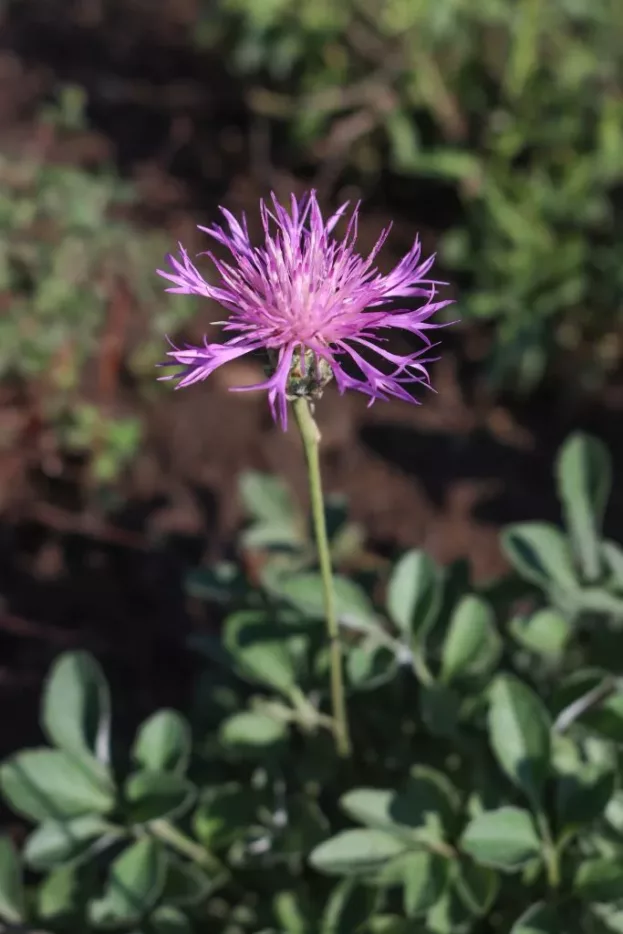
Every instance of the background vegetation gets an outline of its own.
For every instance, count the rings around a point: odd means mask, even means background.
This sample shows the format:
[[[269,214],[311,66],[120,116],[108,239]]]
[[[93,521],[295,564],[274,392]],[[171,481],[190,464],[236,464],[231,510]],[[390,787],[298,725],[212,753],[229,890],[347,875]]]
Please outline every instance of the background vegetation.
[[[119,629],[101,628],[120,654],[139,644],[131,662],[88,644],[86,622],[71,651],[32,655],[42,735],[28,706],[21,706],[18,737],[0,768],[5,833],[0,839],[0,918],[7,931],[151,934],[604,934],[623,930],[622,703],[623,558],[617,461],[621,434],[605,430],[609,410],[619,425],[622,339],[623,9],[617,0],[296,0],[221,0],[153,5],[134,0],[52,3],[4,3],[0,93],[0,465],[20,461],[28,508],[44,525],[20,525],[15,467],[3,480],[0,577],[12,588],[33,552],[62,546],[65,566],[45,573],[74,593],[94,585],[92,566],[108,561],[103,593],[120,593]],[[193,486],[174,461],[190,458],[200,427],[229,421],[222,395],[186,395],[165,423],[170,394],[153,380],[166,333],[183,337],[208,327],[209,311],[165,296],[154,272],[164,253],[222,202],[253,215],[259,195],[317,186],[325,203],[361,196],[369,213],[396,219],[390,252],[422,230],[456,292],[461,320],[443,345],[454,375],[431,419],[446,429],[456,394],[465,398],[471,426],[546,408],[552,393],[563,405],[533,438],[558,499],[512,497],[513,521],[498,521],[496,552],[504,561],[476,580],[472,558],[440,566],[426,540],[406,549],[395,534],[381,541],[352,517],[348,497],[327,502],[356,754],[347,764],[335,760],[327,722],[327,668],[316,562],[307,516],[286,481],[265,471],[283,457],[251,453],[235,484],[244,515],[235,535],[222,533],[206,496],[210,542],[187,535],[165,572],[166,536],[140,516],[157,508],[146,492],[138,507],[130,499],[148,454],[159,464],[168,496]],[[158,638],[149,615],[157,611],[162,593],[166,625],[182,646],[184,675],[167,659],[138,702],[126,703],[127,683],[148,665]],[[472,473],[502,482],[515,475],[522,490],[532,482],[517,449],[479,448]],[[549,451],[589,403],[606,441],[574,430],[551,463]],[[14,614],[29,601],[11,589],[0,629],[33,635]],[[441,466],[469,461],[466,444],[451,422]],[[38,606],[64,624],[77,611],[52,588]],[[348,457],[367,425],[360,419],[327,445]],[[404,437],[387,436],[375,456],[408,460]],[[240,408],[230,422],[233,435],[265,430]],[[161,702],[183,680],[176,708]],[[39,588],[41,561],[22,590]],[[6,671],[21,657],[7,640]],[[221,470],[231,476],[230,453],[222,453]],[[51,669],[43,688],[37,679],[43,663]],[[174,429],[190,423],[183,445]],[[363,495],[381,495],[372,480]]]

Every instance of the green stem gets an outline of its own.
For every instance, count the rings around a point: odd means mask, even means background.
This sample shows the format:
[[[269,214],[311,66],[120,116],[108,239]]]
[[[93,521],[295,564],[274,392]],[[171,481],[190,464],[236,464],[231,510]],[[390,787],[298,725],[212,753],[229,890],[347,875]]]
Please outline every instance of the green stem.
[[[561,880],[560,877],[559,854],[553,840],[548,820],[544,811],[537,812],[537,822],[542,840],[543,854],[546,869],[548,884],[553,889],[558,889]]]
[[[214,874],[220,874],[226,871],[218,859],[211,854],[200,844],[190,838],[165,819],[159,819],[149,822],[149,828],[152,834],[181,854],[187,857],[207,871]]]
[[[327,533],[321,476],[319,450],[320,434],[312,413],[309,401],[304,398],[298,398],[292,403],[303,444],[307,466],[312,513],[323,591],[327,633],[330,649],[331,687],[332,708],[336,746],[338,754],[343,757],[349,757],[351,748],[347,716],[343,675],[342,652],[334,596],[329,540]]]
[[[415,674],[421,684],[427,687],[434,686],[435,680],[427,664],[422,649],[418,647],[412,650],[412,667]]]

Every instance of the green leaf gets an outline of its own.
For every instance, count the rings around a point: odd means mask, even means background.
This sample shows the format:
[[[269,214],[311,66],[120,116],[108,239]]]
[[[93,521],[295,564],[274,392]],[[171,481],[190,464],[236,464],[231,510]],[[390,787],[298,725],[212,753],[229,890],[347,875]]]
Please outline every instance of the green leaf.
[[[362,640],[359,644],[350,647],[346,659],[346,667],[350,684],[357,690],[373,690],[392,680],[398,671],[398,663],[395,652],[386,646],[379,644],[373,635]]]
[[[452,688],[438,682],[431,685],[420,685],[419,689],[420,707],[420,713],[422,721],[430,733],[434,736],[449,738],[455,736],[461,713],[462,697]]]
[[[167,855],[167,867],[165,884],[162,896],[162,901],[173,906],[182,907],[193,907],[199,905],[205,898],[211,889],[211,879],[194,863],[180,860],[170,852]]]
[[[101,818],[95,815],[88,814],[65,821],[46,820],[35,829],[27,839],[23,853],[24,859],[28,866],[37,871],[52,869],[60,863],[76,859],[89,851],[95,841],[111,835],[113,827]]]
[[[623,909],[621,901],[611,902],[594,903],[588,906],[589,914],[589,918],[594,924],[590,931],[596,931],[596,934],[619,934],[623,931]],[[584,929],[582,929],[573,933],[576,934],[584,934]]]
[[[271,580],[270,585],[271,593],[288,603],[310,619],[323,621],[325,614],[322,578],[319,573],[307,572],[283,575]],[[332,579],[335,610],[340,621],[355,628],[370,629],[379,627],[378,616],[370,599],[363,588],[348,578],[335,574]]]
[[[78,869],[74,864],[62,865],[50,872],[40,885],[37,892],[37,913],[39,918],[46,922],[64,920],[76,914],[79,908],[81,891]]]
[[[564,829],[577,828],[598,819],[603,815],[610,800],[614,794],[616,785],[616,774],[613,768],[594,762],[580,763],[576,769],[560,776],[556,785],[556,806],[559,827]]]
[[[481,673],[494,666],[501,652],[501,641],[495,626],[494,614],[489,604],[482,598],[472,595],[467,595],[461,601],[451,617],[449,628],[442,649],[442,677],[447,683],[461,676]]]
[[[367,788],[354,789],[341,797],[340,806],[351,818],[372,828],[390,831],[409,841],[437,842],[452,833],[460,801],[456,791],[444,775],[426,767],[415,767],[403,791],[399,792]]]
[[[125,849],[112,863],[106,888],[103,897],[90,903],[89,912],[91,922],[97,926],[112,927],[136,922],[153,907],[162,893],[164,887],[166,871],[166,856],[159,843],[149,838],[143,838]]]
[[[128,818],[132,823],[139,824],[172,815],[178,816],[188,810],[194,800],[196,791],[194,785],[184,777],[172,772],[144,770],[130,775],[125,784],[124,794],[127,807]]]
[[[279,931],[285,934],[310,934],[310,905],[305,903],[300,893],[290,890],[284,890],[276,894],[273,900],[273,911],[279,925]]]
[[[60,820],[90,813],[106,814],[113,809],[115,802],[114,791],[94,779],[92,771],[81,762],[58,750],[41,748],[21,751],[3,763],[0,769],[0,787],[5,798],[15,811],[35,821]]]
[[[609,802],[604,813],[604,818],[608,825],[615,830],[618,835],[623,835],[623,791],[617,790]]]
[[[399,859],[401,877],[403,881],[403,900],[405,915],[410,918],[420,917],[428,912],[442,896],[447,880],[447,860],[437,855],[425,851],[409,853]]]
[[[534,806],[538,806],[549,768],[551,726],[549,716],[538,696],[526,685],[513,676],[503,674],[495,680],[490,695],[489,720],[489,735],[492,748],[498,762],[511,781],[524,792]]]
[[[243,599],[248,593],[250,589],[241,567],[236,563],[222,561],[208,567],[198,567],[191,570],[187,573],[184,582],[184,589],[189,596],[199,600],[221,604],[227,606]]]
[[[561,929],[560,920],[554,907],[542,902],[531,905],[527,910],[515,923],[512,928],[511,934],[561,934]]]
[[[587,693],[591,692],[600,685],[609,683],[609,675],[605,670],[595,667],[581,668],[564,677],[554,685],[554,692],[552,702],[552,710],[557,717]]]
[[[275,849],[280,855],[291,855],[303,858],[317,845],[327,838],[330,832],[330,825],[316,801],[307,794],[302,793],[290,797],[288,804],[289,824],[284,829],[276,842]]]
[[[608,576],[607,585],[620,593],[623,589],[623,548],[615,542],[607,540],[601,542],[601,556],[607,570]]]
[[[453,182],[467,180],[479,184],[482,168],[476,154],[465,150],[444,148],[436,148],[420,154],[417,169],[419,175],[446,179]]]
[[[600,704],[595,706],[580,717],[578,722],[598,734],[618,744],[623,744],[623,693],[616,693],[606,699]]]
[[[422,641],[434,623],[441,605],[442,587],[439,571],[431,558],[422,551],[412,550],[403,555],[394,567],[388,584],[387,597],[387,610],[392,621],[409,641]]]
[[[579,866],[575,875],[573,889],[580,898],[589,902],[617,902],[621,900],[623,893],[623,861],[609,858],[596,858],[586,860]]]
[[[573,633],[572,627],[562,613],[554,608],[549,607],[540,610],[526,617],[515,617],[510,624],[510,631],[517,642],[529,651],[548,659],[555,660],[562,656]]]
[[[546,523],[528,522],[508,526],[503,530],[501,541],[507,556],[519,574],[527,580],[545,589],[556,588],[561,590],[574,592],[579,589],[573,565],[572,553],[566,538],[557,528]]]
[[[373,891],[368,887],[360,884],[356,878],[347,878],[335,886],[332,890],[324,910],[320,927],[320,934],[358,934],[373,914],[375,896]]]
[[[0,918],[12,924],[17,924],[25,920],[25,896],[22,878],[22,873],[19,858],[12,842],[9,837],[3,835],[0,839]]]
[[[75,757],[84,760],[90,767],[93,757],[105,764],[109,759],[111,709],[109,688],[100,666],[90,654],[85,652],[72,652],[61,655],[53,666],[45,686],[42,703],[42,726],[51,743]]]
[[[459,897],[454,888],[448,888],[442,897],[428,913],[426,926],[425,930],[426,934],[468,934],[473,928],[473,918]]]
[[[408,173],[417,172],[420,153],[420,141],[416,124],[411,113],[400,110],[393,110],[386,119],[385,126],[390,141],[392,166],[397,173]]]
[[[245,512],[255,521],[243,534],[243,542],[247,548],[275,548],[298,549],[306,544],[305,526],[288,490],[281,479],[277,477],[253,471],[242,474],[240,481],[240,492]]]
[[[257,799],[246,786],[233,782],[203,789],[199,806],[193,816],[193,830],[200,842],[209,850],[227,846],[244,834],[247,827],[256,822]]]
[[[369,918],[367,925],[361,928],[361,934],[395,934],[428,934],[428,929],[423,928],[420,922],[406,919],[394,914],[375,914]],[[360,934],[359,929],[357,934]]]
[[[313,868],[328,875],[367,875],[381,869],[391,860],[405,851],[407,844],[395,836],[375,829],[355,829],[342,832],[317,846],[310,855],[309,861]]]
[[[162,905],[150,917],[150,930],[155,934],[192,934],[192,928],[188,919],[184,913],[175,907],[167,905]]]
[[[432,844],[454,835],[457,817],[460,806],[460,798],[456,790],[447,777],[440,772],[425,766],[416,766],[411,769],[410,776],[404,790],[395,795],[390,806],[390,814],[393,821],[409,829],[410,836],[419,841]]]
[[[612,482],[612,473],[609,453],[605,445],[595,438],[577,431],[566,440],[559,453],[556,466],[557,482],[566,520],[585,579],[590,582],[598,581],[601,571],[600,540],[602,522]]]
[[[190,728],[184,717],[175,710],[160,710],[143,722],[138,731],[132,750],[133,759],[146,770],[161,771],[185,772],[188,766],[191,748],[191,739]]]
[[[219,731],[219,739],[222,745],[241,754],[264,755],[271,749],[281,746],[288,736],[288,729],[286,724],[270,717],[263,713],[251,711],[244,711],[227,718],[222,724]]]
[[[291,521],[296,514],[296,507],[287,487],[279,477],[255,471],[246,471],[241,476],[239,482],[239,490],[245,512],[254,518],[266,521]]]
[[[611,693],[616,686],[611,675],[603,669],[591,668],[576,671],[561,682],[557,687],[553,702],[553,708],[557,715],[557,726],[570,714],[584,727],[600,736],[619,744],[623,744],[623,692]],[[584,703],[585,698],[592,699],[592,704],[587,705],[588,709],[577,718],[574,713],[575,704]]]
[[[466,827],[461,839],[461,849],[482,865],[510,872],[515,872],[540,853],[540,841],[529,812],[519,808],[508,806],[491,811],[486,811],[473,818]]]
[[[367,788],[358,788],[346,793],[339,799],[340,806],[345,813],[354,820],[372,828],[383,829],[391,829],[396,825],[390,814],[391,805],[396,795],[395,791]]]
[[[473,914],[479,916],[487,916],[497,897],[500,887],[500,876],[491,869],[475,863],[470,859],[460,858],[455,864],[453,883],[457,894],[467,909]]]
[[[235,660],[242,674],[250,679],[269,686],[290,698],[296,683],[296,667],[287,640],[274,624],[271,617],[266,613],[250,610],[233,614],[225,622],[225,645]]]

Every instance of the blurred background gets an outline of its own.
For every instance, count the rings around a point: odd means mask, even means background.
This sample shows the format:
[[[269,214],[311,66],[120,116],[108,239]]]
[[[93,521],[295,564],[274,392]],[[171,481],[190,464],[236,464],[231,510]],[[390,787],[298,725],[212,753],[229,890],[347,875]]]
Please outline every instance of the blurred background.
[[[392,402],[366,410],[364,398],[327,392],[319,408],[328,490],[343,493],[376,561],[404,547],[421,546],[442,564],[468,555],[477,581],[505,569],[496,534],[500,524],[521,519],[558,517],[552,477],[553,454],[571,428],[582,427],[608,442],[616,467],[621,464],[623,309],[623,6],[619,0],[121,0],[3,0],[0,6],[0,662],[1,752],[12,749],[34,729],[41,676],[60,649],[86,648],[97,653],[138,711],[184,702],[189,664],[184,642],[196,622],[187,594],[187,569],[230,555],[242,517],[238,479],[248,469],[279,473],[302,500],[306,489],[299,442],[273,425],[263,395],[227,393],[230,385],[255,382],[263,364],[248,359],[219,370],[207,383],[177,394],[154,379],[167,334],[180,339],[215,338],[214,307],[166,294],[154,270],[179,239],[194,253],[201,248],[195,225],[214,221],[219,203],[256,219],[258,198],[317,188],[324,206],[363,198],[360,246],[369,249],[388,220],[395,224],[379,263],[389,268],[420,233],[456,296],[461,323],[445,331],[432,393],[420,408]],[[617,481],[607,522],[621,528],[623,489]]]

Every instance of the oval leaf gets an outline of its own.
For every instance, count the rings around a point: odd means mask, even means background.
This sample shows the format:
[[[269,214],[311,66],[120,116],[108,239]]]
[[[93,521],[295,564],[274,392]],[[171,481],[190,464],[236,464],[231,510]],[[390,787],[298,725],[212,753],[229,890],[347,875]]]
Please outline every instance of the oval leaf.
[[[554,907],[542,902],[533,905],[516,921],[511,930],[511,934],[560,934],[561,930],[561,922]]]
[[[447,882],[447,860],[437,855],[425,851],[409,853],[399,859],[400,869],[400,874],[403,884],[403,898],[404,910],[407,917],[412,918],[419,917],[427,913],[437,902],[441,897]]]
[[[15,811],[35,821],[60,820],[90,813],[106,814],[112,810],[115,804],[114,790],[104,783],[95,780],[90,769],[84,768],[83,764],[61,751],[42,748],[22,751],[9,759],[0,767],[0,788],[7,801]]]
[[[182,813],[190,806],[195,796],[195,789],[191,782],[181,776],[171,772],[145,770],[131,775],[125,784],[125,799],[127,804],[128,818],[132,823],[138,824],[165,817]]]
[[[313,850],[309,858],[310,864],[317,870],[329,875],[365,875],[379,870],[391,860],[406,851],[406,843],[398,838],[382,831],[370,829],[355,829],[342,832],[322,843]]]
[[[497,678],[491,690],[488,725],[491,745],[498,762],[508,776],[526,795],[534,805],[538,805],[549,768],[551,726],[549,716],[538,696],[526,685],[513,676],[504,675]]]
[[[206,872],[194,863],[178,859],[169,852],[167,856],[167,868],[166,879],[162,899],[165,903],[179,907],[190,907],[198,905],[205,899],[211,888],[211,879],[207,877]]]
[[[184,717],[175,710],[160,710],[150,717],[140,726],[132,751],[133,759],[145,769],[157,771],[171,771],[183,773],[187,768],[190,755],[191,745],[190,727]]]
[[[143,838],[125,849],[114,861],[111,866],[107,885],[103,897],[90,903],[89,908],[90,919],[95,925],[112,926],[132,923],[138,920],[152,908],[160,896],[164,888],[166,869],[166,857],[159,843],[150,838]]]
[[[623,891],[623,860],[612,858],[596,858],[587,860],[580,865],[576,873],[574,881],[574,891],[581,898],[589,902],[620,902]]]
[[[242,754],[265,755],[269,748],[279,746],[288,737],[288,729],[286,724],[259,712],[251,711],[243,711],[230,717],[223,722],[219,731],[219,739],[223,746]]]
[[[227,618],[225,625],[225,645],[235,660],[242,675],[273,688],[288,697],[296,686],[296,676],[295,663],[283,633],[277,630],[270,616],[266,613],[253,611],[242,611]]]
[[[600,538],[603,519],[612,481],[611,461],[607,447],[596,438],[577,432],[567,439],[559,452],[556,467],[557,481],[566,521],[585,579],[590,582],[597,581],[601,572]]]
[[[111,828],[104,820],[94,815],[87,815],[63,822],[50,820],[42,823],[27,839],[23,855],[28,866],[37,871],[52,869],[60,863],[70,860],[75,860],[90,849],[94,841],[99,839],[110,833]]]
[[[557,609],[547,607],[527,616],[517,617],[511,621],[510,630],[517,642],[529,651],[553,661],[559,658],[563,653],[573,633],[572,627],[564,615]]]
[[[19,858],[12,842],[7,836],[1,836],[0,841],[0,918],[12,924],[17,924],[25,920],[25,896],[22,878],[22,873]]]
[[[374,890],[361,884],[354,878],[347,878],[334,887],[330,895],[323,913],[320,929],[320,934],[352,934],[363,926],[373,914],[375,906],[375,895]]]
[[[471,913],[478,916],[486,916],[489,912],[497,897],[500,887],[500,876],[490,868],[477,864],[470,859],[463,858],[456,862],[453,883],[459,898]]]
[[[390,805],[390,815],[394,823],[407,830],[412,839],[433,845],[446,838],[454,836],[460,804],[460,798],[455,788],[446,776],[440,772],[425,766],[412,767],[409,779],[403,791],[395,794]]]
[[[378,643],[373,635],[364,639],[357,645],[350,646],[346,660],[346,668],[350,685],[359,690],[373,690],[390,681],[394,678],[398,670],[398,660],[395,652],[386,646]]]
[[[449,887],[441,898],[430,911],[427,917],[426,932],[437,934],[469,934],[473,927],[473,918],[454,888]]]
[[[502,545],[510,561],[521,576],[545,589],[556,588],[572,592],[579,589],[573,565],[572,553],[566,538],[555,526],[546,523],[528,522],[507,526],[502,533]]]
[[[175,907],[167,905],[162,905],[150,917],[150,930],[155,934],[192,934],[192,928],[188,919],[184,913]]]
[[[272,593],[300,611],[304,616],[314,620],[324,620],[325,614],[322,579],[319,573],[308,572],[295,574],[281,575],[270,582],[270,589]],[[337,575],[333,575],[333,593],[335,608],[339,621],[345,625],[366,630],[379,627],[378,616],[370,599],[363,588],[348,578]]]
[[[615,792],[616,784],[616,771],[604,764],[583,762],[578,764],[574,771],[569,771],[558,778],[556,789],[556,806],[559,827],[568,831],[599,819],[604,813]]]
[[[528,811],[510,806],[491,811],[485,811],[471,820],[467,826],[461,839],[461,849],[483,866],[498,868],[508,872],[516,871],[540,853],[540,840],[535,830],[531,816]]]
[[[438,569],[430,557],[422,551],[412,550],[403,555],[394,567],[388,584],[387,597],[387,610],[392,621],[409,641],[419,641],[423,639],[434,623],[441,605],[442,593],[441,579]]]
[[[499,635],[496,629],[493,611],[488,603],[482,598],[473,595],[469,595],[463,598],[452,615],[448,631],[442,649],[442,677],[447,682],[462,675],[479,674],[494,666],[498,658],[501,648]]]
[[[39,887],[37,893],[37,914],[39,918],[48,922],[61,920],[65,921],[78,913],[81,900],[81,881],[78,867],[72,863],[60,866],[48,874]]]
[[[255,471],[245,471],[241,476],[239,482],[239,489],[245,511],[249,515],[256,519],[267,521],[280,521],[284,523],[291,522],[297,515],[296,507],[289,490],[280,477]]]
[[[390,813],[391,804],[396,795],[395,791],[367,788],[358,788],[346,793],[340,799],[340,805],[344,812],[354,820],[372,828],[380,829],[393,828],[395,824]]]
[[[42,704],[42,725],[51,743],[77,757],[90,759],[93,755],[101,762],[107,763],[109,759],[109,749],[111,710],[109,688],[102,670],[94,658],[87,652],[64,653],[54,664],[45,686]]]

